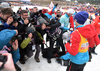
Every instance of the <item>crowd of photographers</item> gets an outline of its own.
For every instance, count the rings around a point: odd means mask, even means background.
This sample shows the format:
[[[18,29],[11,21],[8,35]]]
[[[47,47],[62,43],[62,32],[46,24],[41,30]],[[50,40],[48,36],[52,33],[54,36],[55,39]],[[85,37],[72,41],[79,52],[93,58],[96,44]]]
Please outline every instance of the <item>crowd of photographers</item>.
[[[51,58],[57,56],[59,57],[66,54],[65,47],[63,43],[62,34],[68,30],[69,30],[73,31],[74,29],[73,14],[76,13],[73,9],[68,9],[68,11],[62,17],[61,11],[57,9],[56,16],[52,18],[52,14],[54,13],[55,9],[56,8],[58,4],[55,4],[54,8],[49,12],[46,11],[48,10],[43,9],[38,11],[38,9],[39,8],[35,7],[29,11],[27,7],[26,10],[22,10],[20,7],[16,14],[10,7],[8,3],[3,2],[1,5],[0,14],[0,42],[1,40],[0,47],[0,54],[11,53],[15,68],[17,71],[21,71],[21,69],[16,63],[19,59],[19,61],[21,64],[25,64],[26,60],[32,56],[33,56],[33,52],[36,50],[34,57],[34,60],[35,58],[36,62],[40,62],[39,56],[40,50],[42,53],[44,58],[47,58],[47,62],[50,63],[51,63]],[[43,37],[45,33],[46,35],[47,33],[46,40],[45,42]],[[69,21],[69,19],[71,24],[70,29],[68,27]],[[46,43],[48,40],[50,45],[49,47],[48,47]],[[56,47],[54,50],[54,44],[56,40]],[[44,44],[45,46],[46,44],[47,48],[44,48]],[[14,71],[14,70],[15,69],[11,70]],[[40,46],[41,44],[41,48]]]
[[[26,8],[26,10],[22,10],[20,7],[19,10],[18,9],[17,13],[13,12],[12,8],[10,7],[8,3],[4,2],[2,4],[1,2],[0,17],[0,41],[1,39],[0,48],[0,52],[1,54],[10,53],[12,54],[12,56],[15,68],[17,71],[21,71],[21,69],[16,63],[19,59],[19,61],[21,64],[25,64],[25,62],[28,58],[32,56],[36,48],[36,50],[34,58],[37,61],[35,62],[40,62],[39,55],[39,54],[42,49],[42,52],[43,56],[47,58],[47,62],[50,63],[51,63],[51,59],[53,55],[53,47],[56,40],[57,45],[61,46],[62,50],[62,55],[66,54],[65,53],[65,46],[64,48],[61,32],[62,34],[61,29],[57,28],[62,24],[58,21],[60,19],[56,18],[61,16],[59,15],[53,19],[49,19],[52,18],[51,14],[53,13],[58,4],[56,4],[52,10],[48,13],[43,14],[42,11],[42,10],[37,11],[37,9],[39,8],[35,7],[30,11]],[[47,41],[50,41],[50,48],[49,46],[48,51],[44,48],[44,44],[46,45],[45,41],[44,40],[43,36],[46,32],[47,36]],[[55,49],[58,50],[60,50],[60,48]],[[45,56],[44,55],[46,54],[49,54]],[[41,44],[41,48],[40,46]],[[45,52],[47,51],[47,53]],[[58,11],[59,13],[59,10]]]

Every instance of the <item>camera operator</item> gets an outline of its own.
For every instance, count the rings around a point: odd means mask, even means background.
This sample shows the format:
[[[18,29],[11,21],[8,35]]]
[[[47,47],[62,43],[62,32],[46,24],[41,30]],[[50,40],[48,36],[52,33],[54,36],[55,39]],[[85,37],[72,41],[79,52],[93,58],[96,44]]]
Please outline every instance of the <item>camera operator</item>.
[[[25,54],[25,50],[20,47],[20,45],[24,39],[25,34],[25,30],[29,23],[28,16],[28,12],[25,10],[21,10],[20,15],[21,15],[19,19],[18,17],[18,24],[17,29],[19,33],[18,35],[22,35],[21,36],[22,39],[17,41],[19,42],[18,45],[19,43],[20,54],[20,58],[19,62],[22,64],[25,64],[24,56]]]
[[[13,18],[11,16],[13,13],[11,9],[9,8],[2,8],[0,12],[0,30],[7,29],[9,28],[11,23],[13,22]]]
[[[65,53],[65,47],[64,47],[61,33],[61,30],[57,28],[61,25],[60,22],[56,21],[57,20],[51,19],[45,18],[45,19],[41,17],[40,16],[37,20],[40,24],[41,23],[43,29],[44,27],[44,29],[47,34],[47,40],[50,40],[50,50],[48,52],[47,62],[50,63],[51,63],[52,52],[55,40],[56,41],[58,41],[60,46],[62,47],[62,51],[64,55]],[[58,37],[55,35],[60,35]],[[56,36],[56,37],[55,38],[55,36]],[[43,49],[42,50],[43,52]]]
[[[50,20],[49,24],[50,22],[49,27],[46,28],[50,28],[46,31],[47,33],[47,39],[51,40],[50,41],[50,47],[51,51],[48,51],[49,56],[47,60],[49,64],[50,62],[51,64],[51,56],[49,55],[52,55],[52,51],[54,44],[55,41],[60,42],[58,43],[60,47],[61,45],[63,56],[65,53],[65,48],[63,44],[62,33],[60,28],[58,27],[62,24],[60,22],[53,19],[51,20]],[[53,34],[54,34],[54,35],[53,36]]]

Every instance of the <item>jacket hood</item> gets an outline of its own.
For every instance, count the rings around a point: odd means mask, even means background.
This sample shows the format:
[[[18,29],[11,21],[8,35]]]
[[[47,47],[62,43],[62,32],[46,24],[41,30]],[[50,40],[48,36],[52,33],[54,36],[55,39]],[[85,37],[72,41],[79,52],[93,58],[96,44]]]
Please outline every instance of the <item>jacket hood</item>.
[[[90,23],[89,25],[85,25],[84,27],[78,28],[78,30],[82,36],[86,38],[90,38],[94,36],[95,36],[96,31],[95,30],[94,25],[93,27]]]

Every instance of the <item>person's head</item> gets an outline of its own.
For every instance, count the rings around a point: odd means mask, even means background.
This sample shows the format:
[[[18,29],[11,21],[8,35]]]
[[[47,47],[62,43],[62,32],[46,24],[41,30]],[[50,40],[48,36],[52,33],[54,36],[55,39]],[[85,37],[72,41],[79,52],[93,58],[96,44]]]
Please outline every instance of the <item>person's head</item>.
[[[69,17],[74,14],[75,11],[72,9],[68,9],[67,12],[66,12]]]
[[[0,17],[6,21],[7,21],[8,18],[12,15],[13,15],[13,11],[9,8],[1,8]]]
[[[33,8],[29,10],[32,12],[34,12],[33,9]]]
[[[98,15],[98,13],[95,13],[95,17],[99,16]]]
[[[20,7],[19,10],[20,11],[23,9]]]
[[[59,10],[58,9],[56,13],[58,14],[56,15],[61,15],[61,11]]]
[[[36,13],[38,9],[39,8],[35,7],[33,9],[34,13]]]
[[[84,25],[85,22],[89,16],[89,14],[85,11],[81,11],[77,13],[74,18],[76,26],[80,25]]]
[[[29,18],[28,17],[28,12],[25,10],[21,10],[20,14],[23,19]]]

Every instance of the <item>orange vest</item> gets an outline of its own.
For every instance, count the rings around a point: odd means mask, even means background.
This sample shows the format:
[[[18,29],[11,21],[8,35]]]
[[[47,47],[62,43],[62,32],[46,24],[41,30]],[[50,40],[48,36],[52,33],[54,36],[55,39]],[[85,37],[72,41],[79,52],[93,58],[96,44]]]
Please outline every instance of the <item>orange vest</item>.
[[[84,53],[88,51],[89,45],[88,40],[81,35],[78,30],[77,30],[81,38],[81,42],[79,43],[79,47],[78,52]]]

